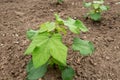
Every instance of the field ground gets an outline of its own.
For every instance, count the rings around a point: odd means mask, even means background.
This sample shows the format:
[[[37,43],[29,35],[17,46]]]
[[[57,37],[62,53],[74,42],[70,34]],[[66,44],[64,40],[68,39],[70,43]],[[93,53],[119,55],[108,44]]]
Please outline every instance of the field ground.
[[[84,19],[83,16],[87,11],[82,5],[82,0],[65,0],[64,4],[58,5],[57,5],[55,0],[0,0],[0,73],[0,80],[25,80],[26,74],[25,68],[29,59],[30,59],[30,56],[26,56],[25,57],[24,52],[27,47],[29,43],[28,39],[26,37],[26,31],[29,29],[37,29],[41,23],[54,20],[54,15],[52,15],[56,12],[59,13],[62,18],[65,18],[69,16],[75,19],[79,19],[83,21],[85,25],[89,28],[89,32],[85,33],[81,33],[79,37],[83,39],[92,41],[94,44],[96,49],[93,55],[85,57],[79,55],[79,53],[75,52],[74,52],[70,49],[69,48],[68,59],[68,64],[70,64],[75,70],[76,74],[74,78],[74,80],[120,80],[120,4],[117,4],[120,0],[106,0],[106,4],[110,6],[110,10],[104,13],[101,22],[94,22],[89,19]],[[61,80],[59,71],[57,70],[49,69],[48,73],[46,75],[42,80]],[[64,41],[67,45],[70,45],[73,37],[73,36],[74,35],[69,32],[65,38]]]

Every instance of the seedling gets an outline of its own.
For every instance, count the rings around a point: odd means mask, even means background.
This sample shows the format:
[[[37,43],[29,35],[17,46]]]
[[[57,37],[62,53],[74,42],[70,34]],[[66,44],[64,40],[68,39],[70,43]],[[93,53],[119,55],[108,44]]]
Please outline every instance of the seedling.
[[[101,15],[103,11],[107,11],[109,8],[109,7],[104,5],[104,0],[93,0],[93,2],[85,2],[84,0],[84,5],[86,8],[90,8],[89,14],[88,12],[86,16],[87,18],[89,16],[92,20],[96,21],[100,21],[101,19]]]
[[[80,20],[75,20],[71,18],[69,18],[66,20],[61,19],[59,16],[60,15],[55,14],[55,16],[56,20],[53,22],[46,22],[40,25],[40,29],[36,30],[37,31],[31,30],[30,29],[27,33],[27,38],[31,40],[31,42],[25,53],[25,54],[29,55],[30,53],[32,56],[32,58],[30,62],[28,63],[27,67],[27,71],[28,77],[27,75],[27,80],[36,80],[44,76],[47,70],[47,67],[51,65],[52,66],[57,65],[60,70],[61,70],[62,78],[64,80],[72,80],[75,73],[72,67],[68,66],[66,62],[68,48],[67,47],[62,41],[62,34],[63,36],[67,33],[68,29],[73,33],[78,34],[82,31],[84,32],[88,31],[88,30]],[[73,50],[78,51],[79,51],[81,55],[91,55],[94,50],[93,44],[89,41],[86,41],[78,38],[74,38],[72,46]]]
[[[58,0],[56,1],[60,4],[63,3],[63,0]]]

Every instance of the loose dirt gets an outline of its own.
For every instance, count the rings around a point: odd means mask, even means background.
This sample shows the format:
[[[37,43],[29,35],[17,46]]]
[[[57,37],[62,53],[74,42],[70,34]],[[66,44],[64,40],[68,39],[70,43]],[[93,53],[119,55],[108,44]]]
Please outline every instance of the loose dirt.
[[[62,18],[65,18],[69,16],[75,19],[79,19],[82,20],[89,30],[89,32],[80,34],[79,37],[83,39],[92,41],[93,42],[95,47],[95,51],[93,55],[84,57],[85,56],[80,56],[78,52],[73,52],[70,46],[74,35],[69,32],[68,33],[64,38],[64,43],[69,46],[68,59],[67,57],[68,64],[72,66],[74,69],[76,73],[74,80],[120,80],[120,5],[120,1],[118,0],[106,0],[106,4],[110,6],[110,10],[104,13],[103,14],[101,22],[94,22],[89,19],[86,19],[82,16],[88,11],[82,5],[82,0],[67,0],[62,4],[58,5],[57,3],[56,5],[56,0],[0,0],[0,73],[0,80],[25,80],[26,76],[26,72],[25,69],[28,62],[31,56],[26,56],[25,57],[24,52],[27,47],[29,43],[28,39],[26,37],[26,31],[30,29],[37,29],[41,23],[48,21],[53,21],[54,19],[54,13],[59,13]],[[49,70],[42,80],[61,80],[60,74],[59,70],[53,69],[50,68]]]

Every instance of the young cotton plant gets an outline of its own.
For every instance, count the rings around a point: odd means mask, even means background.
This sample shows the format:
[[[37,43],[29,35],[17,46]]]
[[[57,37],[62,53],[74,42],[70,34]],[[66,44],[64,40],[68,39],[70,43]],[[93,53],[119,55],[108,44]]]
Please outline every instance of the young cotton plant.
[[[89,14],[88,12],[86,16],[87,18],[88,16],[94,21],[100,21],[101,19],[101,15],[103,11],[107,11],[109,8],[109,7],[104,5],[104,0],[93,0],[93,2],[85,2],[84,0],[84,5],[86,8],[90,8]]]
[[[25,54],[30,55],[32,55],[32,58],[30,62],[28,63],[27,67],[27,71],[28,77],[27,75],[27,80],[37,80],[45,75],[48,66],[51,65],[51,66],[58,65],[58,67],[61,71],[62,77],[63,80],[72,80],[74,75],[75,74],[73,69],[71,68],[73,67],[68,66],[66,61],[67,57],[68,49],[66,45],[62,42],[62,34],[65,33],[63,34],[67,33],[68,29],[73,33],[78,34],[82,31],[84,32],[88,31],[88,30],[80,20],[75,20],[71,18],[69,18],[66,20],[61,19],[59,16],[60,15],[55,14],[55,16],[56,20],[53,22],[46,22],[40,25],[40,29],[36,30],[37,31],[31,30],[27,31],[27,36],[31,41],[31,42],[26,51]],[[93,44],[89,41],[86,41],[78,38],[74,38],[72,46],[73,50],[78,51],[79,51],[81,55],[91,55],[94,50]]]

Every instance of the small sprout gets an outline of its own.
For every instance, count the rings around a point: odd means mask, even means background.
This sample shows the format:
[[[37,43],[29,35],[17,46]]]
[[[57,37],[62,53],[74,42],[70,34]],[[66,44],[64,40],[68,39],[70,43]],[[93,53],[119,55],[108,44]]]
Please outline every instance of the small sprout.
[[[86,16],[87,18],[88,16],[94,21],[100,21],[101,19],[101,15],[103,11],[107,11],[109,8],[109,7],[104,5],[104,0],[95,0],[92,2],[84,2],[84,6],[87,8],[90,8],[89,14],[88,12]]]

